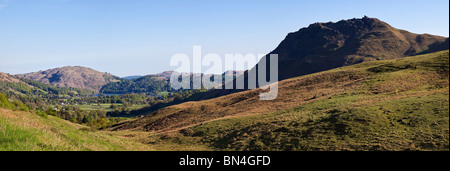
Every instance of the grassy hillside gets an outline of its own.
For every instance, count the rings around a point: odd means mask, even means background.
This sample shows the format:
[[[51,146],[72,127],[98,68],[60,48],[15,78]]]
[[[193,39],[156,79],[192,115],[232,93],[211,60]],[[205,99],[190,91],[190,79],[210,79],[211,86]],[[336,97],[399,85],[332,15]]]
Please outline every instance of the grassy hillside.
[[[141,142],[153,144],[163,144],[167,142],[182,144],[202,144],[206,147],[217,150],[438,150],[449,151],[449,50],[436,53],[393,60],[377,61],[364,63],[291,79],[280,82],[278,99],[271,101],[259,101],[259,90],[252,90],[200,102],[190,102],[168,107],[136,120],[117,125],[111,129]]]
[[[148,150],[152,150],[149,146],[136,142],[110,135],[108,132],[98,131],[93,132],[87,127],[71,123],[55,117],[49,116],[45,118],[29,112],[14,111],[0,108],[0,151],[97,151]]]

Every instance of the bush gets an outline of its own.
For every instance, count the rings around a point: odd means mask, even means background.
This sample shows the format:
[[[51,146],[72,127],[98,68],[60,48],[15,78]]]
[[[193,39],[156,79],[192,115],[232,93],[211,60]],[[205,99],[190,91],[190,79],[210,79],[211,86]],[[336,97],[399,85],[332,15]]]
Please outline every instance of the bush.
[[[39,116],[43,117],[44,118],[48,118],[48,117],[47,113],[40,111],[35,111],[35,113]]]
[[[16,111],[17,110],[28,112],[29,111],[28,107],[21,102],[19,101],[14,101],[13,103],[15,107]]]
[[[7,96],[1,93],[0,94],[0,107],[3,108],[15,110],[19,110],[28,112],[29,110],[27,106],[21,102],[16,100],[15,100],[11,103],[9,102]]]
[[[53,116],[57,116],[57,111],[54,109],[50,107],[49,106],[45,112],[47,114]]]
[[[11,109],[12,107],[7,98],[6,95],[5,95],[1,93],[0,94],[0,107],[2,108],[6,108]]]

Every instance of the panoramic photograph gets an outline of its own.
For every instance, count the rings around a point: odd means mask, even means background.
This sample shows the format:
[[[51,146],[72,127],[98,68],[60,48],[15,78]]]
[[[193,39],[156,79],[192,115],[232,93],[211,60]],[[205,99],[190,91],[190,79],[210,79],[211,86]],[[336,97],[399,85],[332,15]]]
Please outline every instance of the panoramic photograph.
[[[0,0],[0,151],[174,151],[208,152],[365,151],[449,151],[449,0],[390,0],[368,1],[347,0],[343,1],[325,0],[168,0],[164,1],[148,0]],[[181,166],[203,165],[208,168],[217,163],[224,165],[268,165],[278,159],[270,155],[250,156],[222,156],[218,158],[193,158],[190,154],[171,162]]]

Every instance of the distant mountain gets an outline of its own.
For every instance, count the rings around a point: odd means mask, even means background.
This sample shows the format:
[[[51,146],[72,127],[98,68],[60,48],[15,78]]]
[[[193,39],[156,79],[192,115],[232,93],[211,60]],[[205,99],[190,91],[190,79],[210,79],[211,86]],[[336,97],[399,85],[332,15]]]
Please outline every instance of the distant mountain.
[[[397,29],[378,19],[366,17],[359,19],[342,20],[338,22],[318,23],[313,24],[294,33],[289,33],[276,49],[268,54],[278,54],[279,60],[278,69],[278,76],[280,81],[286,79],[318,72],[340,67],[369,61],[393,59],[420,54],[425,54],[449,49],[449,39],[444,37],[425,34],[416,34],[403,30]],[[215,90],[205,95],[205,99],[242,91],[240,90]],[[249,72],[257,73],[260,62]],[[246,82],[248,81],[248,71],[244,75]],[[270,59],[265,56],[269,64],[267,68],[270,66]]]
[[[132,76],[122,77],[122,79],[130,80],[142,77],[143,76],[137,75]]]
[[[38,97],[43,98],[54,98],[54,96],[64,95],[75,96],[85,96],[94,94],[94,91],[85,89],[79,89],[71,87],[58,87],[46,84],[23,77],[16,76],[0,72],[0,92],[11,97],[21,98],[23,100],[30,99]],[[37,100],[35,99],[30,101]]]
[[[107,73],[100,72],[89,68],[77,66],[73,67],[71,66],[66,67],[51,69],[44,71],[35,72],[26,74],[22,74],[18,75],[18,76],[34,80],[43,83],[59,87],[68,87],[85,89],[92,90],[97,92],[105,85],[112,82],[116,82],[122,80],[122,79],[118,77],[111,74]]]
[[[246,72],[242,70],[237,71],[235,70],[229,70],[225,72],[224,71],[223,75],[229,75],[230,74],[234,76],[238,76],[237,77],[242,75]]]
[[[166,71],[161,73],[155,74],[154,73],[155,76],[162,77],[169,79],[170,79],[171,75],[176,71]]]
[[[167,91],[171,91],[171,88],[169,83],[169,79],[155,75],[146,75],[148,76],[144,76],[130,80],[124,80],[107,84],[101,88],[100,93],[105,94],[122,94],[143,93],[153,95],[155,95],[160,92]]]
[[[140,77],[132,79],[128,79],[116,82],[113,82],[106,85],[100,90],[100,93],[105,94],[123,94],[140,93],[144,93],[148,95],[156,95],[161,92],[175,92],[179,90],[173,90],[170,84],[170,78],[175,71],[166,71],[161,73],[150,75]],[[191,82],[193,78],[200,78],[200,79],[204,76],[213,77],[215,74],[210,74],[190,73]],[[221,75],[223,79],[225,74],[231,73],[234,77],[242,75],[245,71],[227,71]]]
[[[17,83],[22,82],[14,76],[12,76],[12,75],[0,72],[0,81],[9,82]]]

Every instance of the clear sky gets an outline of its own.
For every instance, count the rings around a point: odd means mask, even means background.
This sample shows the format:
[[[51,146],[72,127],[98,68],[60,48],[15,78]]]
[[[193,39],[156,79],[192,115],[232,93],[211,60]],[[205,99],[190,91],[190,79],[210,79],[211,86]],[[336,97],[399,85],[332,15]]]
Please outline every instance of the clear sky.
[[[449,0],[376,0],[372,1],[350,0],[0,0],[0,72],[15,74],[31,72],[65,66],[84,66],[121,76],[153,74],[176,68],[169,67],[171,57],[180,52],[191,56],[193,46],[200,45],[204,53],[228,54],[243,53],[266,54],[275,48],[289,32],[293,32],[316,22],[338,21],[342,19],[360,18],[365,15],[383,20],[395,27],[417,33],[426,33],[449,37]]]

